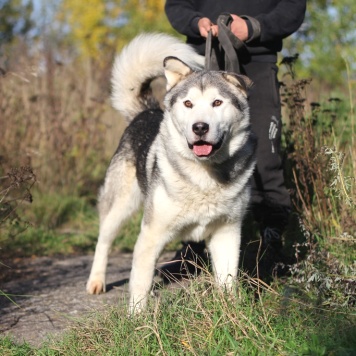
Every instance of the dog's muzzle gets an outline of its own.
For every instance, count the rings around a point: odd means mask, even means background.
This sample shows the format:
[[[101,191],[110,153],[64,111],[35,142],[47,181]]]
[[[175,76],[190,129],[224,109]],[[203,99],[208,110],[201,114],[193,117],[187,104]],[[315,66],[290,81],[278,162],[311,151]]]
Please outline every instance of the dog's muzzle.
[[[192,130],[199,139],[193,143],[188,143],[188,147],[193,150],[194,154],[198,157],[209,157],[218,150],[221,146],[223,142],[224,137],[221,138],[217,144],[205,140],[204,137],[209,131],[209,124],[204,122],[197,122],[192,125]]]

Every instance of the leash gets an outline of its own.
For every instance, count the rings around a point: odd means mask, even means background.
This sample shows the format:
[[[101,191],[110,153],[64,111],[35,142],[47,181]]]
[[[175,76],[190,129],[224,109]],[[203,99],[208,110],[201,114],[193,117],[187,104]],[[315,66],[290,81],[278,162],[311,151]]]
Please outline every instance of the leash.
[[[206,41],[205,58],[205,70],[224,70],[230,72],[240,73],[240,66],[238,52],[242,53],[244,51],[247,53],[246,45],[231,32],[231,23],[233,19],[229,13],[224,13],[219,16],[217,21],[218,27],[218,38],[212,36],[211,29],[208,33],[208,36]]]

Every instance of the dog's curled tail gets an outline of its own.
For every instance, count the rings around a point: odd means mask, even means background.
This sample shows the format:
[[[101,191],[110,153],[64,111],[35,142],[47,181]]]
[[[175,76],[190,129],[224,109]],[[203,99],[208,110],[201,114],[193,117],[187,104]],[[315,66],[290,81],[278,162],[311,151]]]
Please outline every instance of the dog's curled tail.
[[[153,79],[164,75],[163,60],[170,55],[178,58],[187,64],[194,70],[199,70],[203,68],[204,64],[204,57],[197,54],[193,48],[174,37],[166,34],[146,33],[138,36],[131,41],[115,59],[112,72],[112,94],[111,96],[113,107],[119,111],[125,118],[129,122],[138,114],[144,110],[152,108],[158,107],[157,101],[151,96],[150,83]]]

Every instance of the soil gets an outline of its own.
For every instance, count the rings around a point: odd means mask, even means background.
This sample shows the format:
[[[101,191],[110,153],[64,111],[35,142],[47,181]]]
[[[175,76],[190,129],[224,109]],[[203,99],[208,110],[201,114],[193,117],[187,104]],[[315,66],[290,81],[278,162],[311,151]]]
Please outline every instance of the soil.
[[[71,322],[91,312],[99,310],[107,305],[123,304],[128,292],[128,280],[131,268],[132,254],[124,253],[117,253],[110,256],[107,273],[107,293],[94,296],[86,294],[85,286],[90,270],[93,256],[51,257],[43,257],[20,259],[6,262],[6,266],[0,265],[2,283],[0,287],[0,334],[10,336],[18,343],[26,342],[34,346],[40,346],[44,341],[58,337],[70,326]],[[167,261],[173,253],[165,253],[160,259]],[[7,294],[12,300],[8,299],[3,293]]]

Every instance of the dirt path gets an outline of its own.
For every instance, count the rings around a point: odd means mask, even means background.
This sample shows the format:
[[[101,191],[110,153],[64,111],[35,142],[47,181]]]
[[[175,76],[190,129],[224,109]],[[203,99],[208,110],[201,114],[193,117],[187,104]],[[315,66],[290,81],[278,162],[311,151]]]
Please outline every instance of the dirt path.
[[[0,290],[10,295],[16,305],[3,296],[0,296],[0,334],[10,335],[18,342],[26,341],[35,346],[40,345],[50,335],[58,336],[63,332],[73,319],[83,316],[88,312],[102,308],[107,304],[114,305],[123,302],[123,298],[127,295],[128,287],[127,283],[130,274],[132,254],[116,254],[110,256],[107,277],[107,293],[97,296],[88,295],[85,290],[85,285],[91,268],[92,256],[78,256],[66,258],[53,258],[45,257],[15,261],[10,264],[11,280],[0,285]],[[161,257],[166,260],[172,255],[167,253]],[[7,268],[0,265],[1,269]]]

